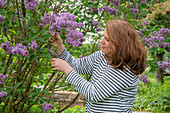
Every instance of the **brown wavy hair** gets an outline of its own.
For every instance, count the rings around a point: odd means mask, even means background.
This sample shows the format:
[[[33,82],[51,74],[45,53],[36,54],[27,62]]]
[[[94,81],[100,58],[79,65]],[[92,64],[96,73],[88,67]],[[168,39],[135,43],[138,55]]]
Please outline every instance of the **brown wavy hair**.
[[[142,73],[145,69],[145,62],[147,54],[146,48],[145,47],[143,43],[139,41],[137,33],[134,29],[128,22],[121,20],[110,20],[112,21],[108,21],[106,25],[106,31],[108,35],[109,40],[111,44],[111,49],[105,57],[107,60],[109,65],[113,66],[113,67],[124,71],[128,71],[126,69],[127,66],[135,75],[138,75]]]

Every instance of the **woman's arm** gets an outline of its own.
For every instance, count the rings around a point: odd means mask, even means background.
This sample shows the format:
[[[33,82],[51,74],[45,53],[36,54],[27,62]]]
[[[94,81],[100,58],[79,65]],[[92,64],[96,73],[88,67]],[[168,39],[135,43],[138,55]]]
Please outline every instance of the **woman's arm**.
[[[64,60],[69,64],[70,64],[70,66],[76,70],[79,74],[91,74],[93,71],[95,62],[98,57],[98,56],[102,55],[102,52],[99,51],[94,53],[89,56],[81,58],[76,59],[65,49],[63,53],[60,55],[59,54],[59,58],[63,59]]]
[[[130,76],[132,77],[127,77],[128,75],[124,72],[113,69],[115,68],[111,68],[109,69],[94,83],[89,82],[81,77],[75,70],[72,70],[68,75],[66,79],[69,83],[71,83],[76,90],[89,101],[91,101],[96,102],[101,101],[128,87],[130,87],[132,85],[132,81],[136,81],[137,84],[138,82],[138,77],[133,75]]]

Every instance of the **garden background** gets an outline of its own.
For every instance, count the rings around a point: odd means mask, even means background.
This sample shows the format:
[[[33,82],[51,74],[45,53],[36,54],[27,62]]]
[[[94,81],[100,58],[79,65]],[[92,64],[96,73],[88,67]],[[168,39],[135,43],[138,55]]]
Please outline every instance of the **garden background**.
[[[140,40],[144,43],[148,51],[148,54],[146,64],[146,69],[144,73],[140,75],[140,81],[137,96],[133,106],[133,111],[149,111],[157,113],[166,113],[170,112],[170,79],[169,75],[170,61],[170,31],[169,27],[170,23],[170,2],[167,0],[0,0],[0,81],[0,113],[28,113],[59,112],[68,113],[72,112],[79,113],[84,112],[85,106],[73,106],[79,95],[79,94],[73,98],[71,102],[63,104],[58,101],[52,101],[55,91],[67,91],[76,92],[72,86],[65,81],[66,76],[62,72],[54,71],[51,69],[49,60],[53,57],[57,57],[55,50],[47,40],[52,37],[51,33],[54,32],[62,38],[66,48],[75,58],[79,58],[87,56],[96,51],[100,50],[100,44],[99,42],[102,36],[105,24],[108,20],[115,19],[119,19],[128,21],[135,28],[139,35]],[[91,75],[82,75],[85,79],[90,80]],[[68,95],[62,99],[66,99]]]

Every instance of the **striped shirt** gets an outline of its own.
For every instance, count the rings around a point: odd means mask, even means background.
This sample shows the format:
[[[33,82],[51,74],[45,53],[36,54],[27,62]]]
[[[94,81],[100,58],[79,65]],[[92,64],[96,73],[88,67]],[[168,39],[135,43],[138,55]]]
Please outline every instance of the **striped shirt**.
[[[128,72],[123,72],[122,70],[116,69],[109,65],[108,64],[104,57],[106,55],[100,51],[98,51],[90,55],[91,56],[75,59],[65,48],[65,51],[58,57],[64,60],[71,65],[72,68],[75,68],[68,75],[66,79],[66,81],[67,81],[73,85],[73,86],[79,93],[80,94],[85,97],[87,101],[86,105],[86,109],[85,112],[88,113],[132,113],[132,108],[137,92],[139,80],[139,76],[134,75],[128,68]],[[81,77],[79,74],[92,74],[92,77],[90,82]]]

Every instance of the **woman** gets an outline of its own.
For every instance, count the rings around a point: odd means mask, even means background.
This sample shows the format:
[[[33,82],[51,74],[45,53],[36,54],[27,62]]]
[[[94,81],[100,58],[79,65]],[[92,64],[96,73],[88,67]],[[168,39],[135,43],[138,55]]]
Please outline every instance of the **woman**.
[[[125,21],[119,20],[111,20],[113,21],[108,21],[104,32],[102,40],[100,41],[102,45],[102,50],[98,51],[87,57],[76,59],[65,49],[61,38],[57,37],[50,38],[50,40],[55,48],[56,46],[57,53],[59,54],[59,58],[53,58],[50,60],[53,70],[58,70],[64,72],[67,76],[66,80],[73,85],[76,90],[87,99],[86,110],[87,113],[114,113],[112,112],[119,113],[132,113],[132,108],[137,92],[139,80],[139,76],[136,76],[143,72],[145,68],[146,50],[144,46],[138,39],[137,33],[129,23]],[[82,78],[79,74],[93,74],[90,82]]]

